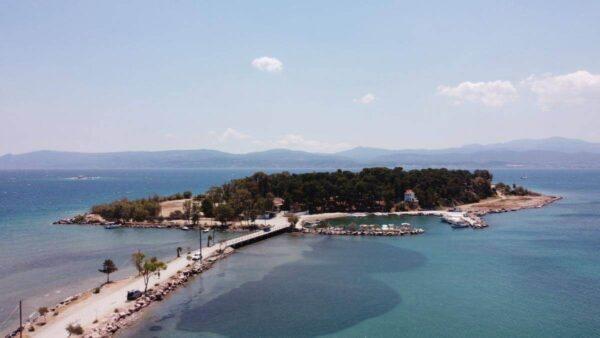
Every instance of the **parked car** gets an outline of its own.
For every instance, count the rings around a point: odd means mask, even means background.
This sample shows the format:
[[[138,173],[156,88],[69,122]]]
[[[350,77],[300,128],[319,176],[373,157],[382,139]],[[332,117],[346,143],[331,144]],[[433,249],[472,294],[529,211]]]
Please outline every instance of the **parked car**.
[[[264,230],[262,231],[266,232],[270,232],[271,228],[270,227],[266,227],[262,229]]]
[[[139,290],[132,290],[127,292],[127,300],[132,301],[137,299],[142,296],[142,292]]]
[[[192,256],[192,260],[195,261],[199,261],[201,258],[200,253],[194,253]]]

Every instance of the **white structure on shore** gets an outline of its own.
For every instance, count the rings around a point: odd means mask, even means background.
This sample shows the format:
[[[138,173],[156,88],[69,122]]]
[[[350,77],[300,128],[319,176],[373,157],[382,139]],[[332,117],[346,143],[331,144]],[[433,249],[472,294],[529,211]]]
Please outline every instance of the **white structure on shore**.
[[[416,197],[415,193],[410,189],[409,189],[405,191],[404,196],[404,202],[411,203],[418,203],[418,199]]]

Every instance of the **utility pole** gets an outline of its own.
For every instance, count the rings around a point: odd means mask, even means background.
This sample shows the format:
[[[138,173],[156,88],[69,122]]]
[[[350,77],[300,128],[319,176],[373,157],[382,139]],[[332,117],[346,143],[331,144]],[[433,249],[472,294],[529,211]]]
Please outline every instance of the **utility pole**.
[[[22,300],[20,300],[19,303],[19,329],[20,337],[22,338],[23,331],[22,318]]]
[[[199,242],[199,256],[200,260],[198,261],[202,262],[202,229],[200,225],[201,224],[198,224]]]

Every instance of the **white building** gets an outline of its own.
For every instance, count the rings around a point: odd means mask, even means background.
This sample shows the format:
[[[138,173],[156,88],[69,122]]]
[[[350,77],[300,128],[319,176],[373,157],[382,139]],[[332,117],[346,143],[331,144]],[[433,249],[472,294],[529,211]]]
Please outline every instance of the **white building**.
[[[418,203],[418,198],[417,200],[415,193],[411,190],[409,189],[405,191],[404,196],[404,202],[411,203]]]

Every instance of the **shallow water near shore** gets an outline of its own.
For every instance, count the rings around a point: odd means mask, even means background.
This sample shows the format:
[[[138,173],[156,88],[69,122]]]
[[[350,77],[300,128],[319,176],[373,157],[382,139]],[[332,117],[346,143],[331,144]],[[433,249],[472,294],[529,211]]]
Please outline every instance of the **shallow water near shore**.
[[[14,312],[19,299],[23,299],[25,318],[40,306],[51,306],[72,295],[93,288],[107,279],[97,271],[105,258],[110,258],[117,264],[119,271],[111,275],[112,279],[124,278],[135,273],[130,260],[130,254],[138,249],[166,260],[174,259],[177,246],[198,248],[198,232],[169,229],[121,229],[105,230],[102,226],[52,225],[52,221],[87,211],[91,205],[110,201],[120,198],[139,198],[154,194],[170,194],[187,190],[192,190],[198,193],[215,184],[220,184],[230,179],[250,174],[251,170],[59,170],[0,171],[0,334],[18,325],[18,313]],[[72,179],[79,175],[84,175],[93,179]],[[238,234],[217,234],[218,238],[233,236]]]
[[[600,247],[600,176],[595,172],[576,171],[572,172],[528,171],[529,181],[519,182],[520,172],[507,171],[497,175],[545,192],[562,195],[566,199],[544,208],[486,216],[491,227],[482,230],[452,229],[435,217],[367,217],[358,222],[386,224],[407,221],[426,230],[425,235],[405,237],[340,237],[285,235],[241,249],[161,303],[155,305],[132,327],[120,333],[120,337],[278,337],[282,336],[371,337],[405,336],[490,337],[522,336],[539,337],[558,336],[587,337],[600,335],[600,317],[597,310],[600,304],[600,259],[597,254]],[[335,222],[353,222],[355,218]]]
[[[405,237],[339,237],[284,235],[241,249],[160,303],[152,305],[136,325],[118,334],[125,337],[311,336],[370,337],[399,336],[563,336],[586,337],[599,335],[600,277],[600,171],[574,170],[493,170],[498,179],[566,198],[545,208],[485,216],[491,227],[483,230],[454,230],[434,217],[403,217],[393,221],[384,217],[352,219],[356,222],[388,224],[407,221],[426,230],[424,235]],[[128,229],[108,230],[87,226],[58,226],[49,224],[54,220],[86,210],[92,204],[124,197],[142,197],[152,193],[168,194],[189,189],[200,192],[212,185],[249,174],[255,170],[153,170],[147,171],[62,171],[0,172],[0,325],[20,298],[25,298],[25,314],[31,313],[38,305],[48,305],[96,285],[105,277],[96,271],[104,258],[113,258],[121,269],[113,278],[130,275],[129,254],[138,248],[165,258],[174,258],[176,246],[196,247],[197,239],[195,232],[154,229]],[[77,175],[98,176],[92,180],[68,180]],[[519,180],[525,174],[529,180]]]

